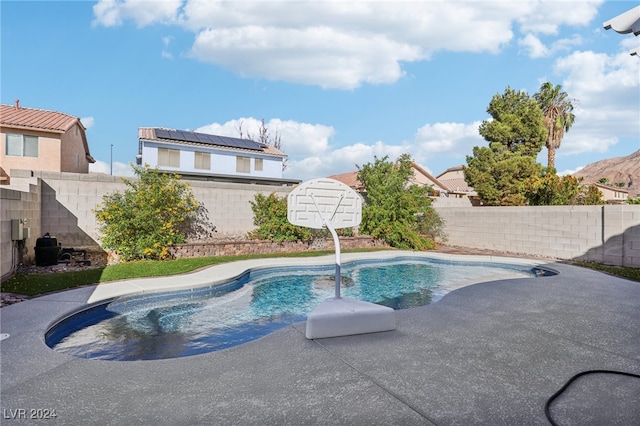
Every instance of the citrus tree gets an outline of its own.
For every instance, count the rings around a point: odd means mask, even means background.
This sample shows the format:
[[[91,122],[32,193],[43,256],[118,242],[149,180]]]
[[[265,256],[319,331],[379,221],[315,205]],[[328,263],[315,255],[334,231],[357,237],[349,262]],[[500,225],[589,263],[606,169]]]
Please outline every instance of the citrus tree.
[[[125,191],[105,195],[94,211],[98,222],[102,245],[106,249],[115,251],[124,261],[143,259],[165,259],[169,257],[169,248],[176,244],[185,243],[189,234],[211,231],[204,208],[194,196],[188,183],[182,182],[178,175],[159,172],[157,168],[133,166],[137,179],[122,179],[126,186]]]
[[[582,179],[567,175],[563,176],[559,176],[555,174],[555,169],[546,167],[546,171],[539,176],[533,176],[524,181],[524,193],[529,205],[594,205],[605,204],[601,191],[594,185],[581,185]]]

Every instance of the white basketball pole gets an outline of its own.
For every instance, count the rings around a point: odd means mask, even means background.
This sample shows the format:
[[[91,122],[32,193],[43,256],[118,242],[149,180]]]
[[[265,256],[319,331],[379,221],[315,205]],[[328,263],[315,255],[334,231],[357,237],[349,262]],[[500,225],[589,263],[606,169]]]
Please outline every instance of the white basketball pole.
[[[310,195],[318,213],[322,219],[324,225],[330,232],[334,240],[335,252],[335,262],[336,266],[335,271],[335,299],[341,299],[341,255],[339,238],[331,222],[343,198],[342,194],[329,220],[325,216],[320,209],[312,192]]]

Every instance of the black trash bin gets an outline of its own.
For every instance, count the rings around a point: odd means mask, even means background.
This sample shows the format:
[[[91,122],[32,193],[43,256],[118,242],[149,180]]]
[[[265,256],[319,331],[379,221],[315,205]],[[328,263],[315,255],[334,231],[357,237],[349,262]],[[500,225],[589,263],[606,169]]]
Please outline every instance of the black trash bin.
[[[48,232],[44,236],[36,240],[35,252],[36,264],[38,266],[49,266],[58,264],[58,259],[60,248],[55,237],[51,237]]]

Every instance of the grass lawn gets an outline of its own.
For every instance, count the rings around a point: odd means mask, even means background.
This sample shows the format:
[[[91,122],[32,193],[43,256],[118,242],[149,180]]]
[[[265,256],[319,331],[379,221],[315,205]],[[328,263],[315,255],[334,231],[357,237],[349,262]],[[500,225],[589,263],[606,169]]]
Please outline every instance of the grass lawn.
[[[596,263],[592,262],[576,262],[575,265],[583,267],[597,270],[621,277],[636,281],[640,281],[640,268],[623,267],[609,266]]]
[[[148,277],[176,275],[194,271],[201,268],[221,263],[249,259],[276,257],[311,257],[335,253],[332,251],[322,251],[318,252],[305,252],[285,254],[212,257],[182,259],[165,261],[138,261],[109,266],[102,268],[45,274],[19,274],[1,284],[1,291],[33,296],[88,285],[118,280]],[[575,265],[605,272],[610,274],[640,282],[640,268],[616,267],[589,262],[576,262]],[[377,251],[377,249],[369,249],[367,250],[344,250],[348,252]]]
[[[1,291],[31,296],[41,295],[47,293],[98,283],[128,279],[148,277],[176,275],[191,272],[201,268],[221,263],[249,259],[276,257],[309,257],[333,254],[335,251],[318,251],[285,254],[229,256],[193,258],[163,261],[137,261],[108,266],[104,268],[42,274],[19,274],[0,284]],[[377,251],[377,249],[357,250],[344,250],[343,252]]]

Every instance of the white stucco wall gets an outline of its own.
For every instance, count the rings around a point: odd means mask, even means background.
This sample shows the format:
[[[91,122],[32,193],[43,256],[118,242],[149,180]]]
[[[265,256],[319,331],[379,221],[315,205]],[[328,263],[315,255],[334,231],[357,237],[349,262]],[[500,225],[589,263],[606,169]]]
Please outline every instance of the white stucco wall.
[[[214,149],[208,149],[201,147],[193,147],[181,145],[161,144],[147,141],[143,143],[142,152],[142,164],[147,164],[151,167],[158,167],[158,148],[180,149],[180,168],[175,168],[163,166],[158,169],[186,173],[209,173],[218,175],[245,176],[282,179],[282,158],[262,154],[258,152],[244,151],[234,151]],[[195,161],[194,159],[196,151],[201,152],[207,152],[211,154],[211,166],[210,170],[197,169],[194,167]],[[251,173],[238,173],[236,170],[236,159],[238,156],[251,158]],[[256,170],[255,163],[255,158],[261,158],[263,161],[263,171]]]

